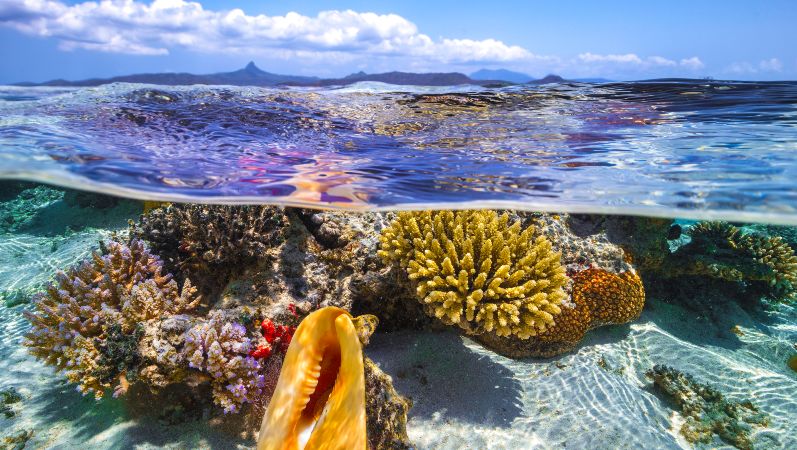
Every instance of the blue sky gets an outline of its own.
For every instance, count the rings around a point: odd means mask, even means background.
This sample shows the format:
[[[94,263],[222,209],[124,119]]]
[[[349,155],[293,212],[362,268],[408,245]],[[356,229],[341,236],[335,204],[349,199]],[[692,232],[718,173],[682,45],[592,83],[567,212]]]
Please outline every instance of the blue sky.
[[[797,79],[797,1],[778,0],[756,1],[556,1],[393,1],[258,1],[110,0],[94,2],[55,0],[0,0],[0,83],[100,77],[141,72],[184,71],[199,73],[235,70],[253,59],[264,71],[337,77],[355,71],[378,72],[391,70],[471,72],[480,68],[506,68],[540,76],[553,72],[569,78],[602,77],[621,80],[676,76],[750,80]]]

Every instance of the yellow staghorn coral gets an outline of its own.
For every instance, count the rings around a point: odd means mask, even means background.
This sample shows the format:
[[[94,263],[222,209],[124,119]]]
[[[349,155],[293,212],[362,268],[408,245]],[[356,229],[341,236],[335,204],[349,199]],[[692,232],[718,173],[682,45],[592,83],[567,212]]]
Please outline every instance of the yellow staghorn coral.
[[[797,256],[794,251],[783,238],[778,236],[772,237],[753,234],[748,234],[739,239],[739,244],[752,259],[770,269],[772,274],[767,281],[773,286],[785,286],[791,296],[797,285]]]
[[[365,450],[367,445],[365,399],[365,382],[362,346],[350,314],[344,310],[334,307],[327,307],[316,311],[304,318],[294,334],[285,357],[278,382],[263,419],[258,438],[257,450],[332,449]]]
[[[515,336],[525,340],[542,332],[555,323],[555,316],[560,313],[560,305],[566,296],[563,288],[568,281],[558,253],[552,251],[551,244],[544,236],[537,236],[533,227],[522,229],[519,220],[510,225],[508,214],[499,215],[494,211],[427,211],[423,212],[401,212],[393,223],[382,232],[380,256],[387,261],[397,261],[417,285],[417,294],[429,314],[448,324],[455,324],[472,334],[492,332],[499,336]]]

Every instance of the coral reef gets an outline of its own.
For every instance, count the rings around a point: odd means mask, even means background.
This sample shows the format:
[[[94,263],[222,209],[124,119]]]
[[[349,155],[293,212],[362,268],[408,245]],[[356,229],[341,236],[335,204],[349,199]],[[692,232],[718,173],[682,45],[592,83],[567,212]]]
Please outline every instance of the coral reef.
[[[15,417],[16,413],[10,405],[21,402],[21,397],[14,388],[8,388],[0,390],[0,411],[6,418],[10,418]]]
[[[663,264],[670,253],[670,249],[667,239],[670,235],[672,219],[653,218],[649,217],[615,216],[591,216],[595,219],[600,218],[601,225],[605,230],[609,240],[621,246],[636,269],[643,274],[660,271]]]
[[[598,267],[616,273],[632,270],[632,266],[628,263],[625,251],[619,246],[609,241],[605,231],[601,228],[602,222],[591,222],[594,216],[571,215],[565,214],[546,214],[517,212],[521,218],[527,218],[551,243],[554,250],[561,253],[561,262],[566,268],[569,273],[577,272],[589,267]]]
[[[0,450],[23,450],[26,446],[27,442],[32,438],[34,434],[34,430],[19,430],[18,432],[10,434],[10,435],[3,437],[3,444],[0,448]]]
[[[261,365],[258,359],[249,354],[253,347],[251,339],[246,336],[247,332],[244,326],[238,323],[224,321],[222,315],[216,312],[211,314],[206,322],[196,325],[187,332],[182,352],[190,367],[210,375],[214,402],[223,408],[225,413],[237,412],[243,403],[252,402],[261,394],[265,383],[265,377],[260,373]]]
[[[724,441],[740,449],[753,449],[750,434],[754,427],[767,427],[769,421],[766,415],[748,400],[741,402],[733,402],[726,400],[723,394],[708,386],[695,381],[691,376],[669,367],[658,365],[645,374],[653,380],[654,385],[677,405],[686,420],[679,432],[691,443],[712,443],[714,433]]]
[[[93,392],[96,397],[102,397],[114,375],[124,375],[113,370],[109,373],[100,366],[103,357],[100,348],[110,336],[112,326],[118,325],[125,334],[132,333],[139,321],[178,313],[193,308],[196,303],[192,298],[194,290],[187,281],[181,292],[170,274],[162,274],[162,262],[149,252],[141,241],[133,240],[127,245],[113,240],[104,246],[103,253],[95,252],[89,260],[56,275],[56,281],[34,299],[34,311],[25,313],[33,328],[26,336],[25,343],[32,354],[65,374],[68,380],[77,384],[82,393]]]
[[[153,209],[141,216],[139,223],[131,227],[131,234],[147,241],[171,268],[195,280],[202,280],[202,285],[222,285],[236,271],[255,262],[281,240],[281,231],[286,224],[283,212],[278,207],[264,206],[229,206],[186,204],[173,204],[165,207]]]
[[[448,324],[456,325],[472,334],[492,332],[499,336],[514,336],[525,339],[543,332],[555,322],[554,316],[560,313],[559,305],[566,297],[563,287],[569,282],[560,261],[560,254],[552,251],[551,244],[545,237],[536,235],[533,227],[522,229],[519,220],[510,225],[508,214],[499,215],[494,211],[400,212],[395,221],[382,232],[380,256],[388,261],[395,261],[406,270],[408,277],[417,285],[416,292],[428,313]]]
[[[746,288],[756,294],[778,301],[793,301],[797,292],[797,255],[784,239],[778,236],[767,236],[756,233],[743,233],[739,228],[724,222],[701,222],[689,227],[687,232],[691,238],[690,242],[676,250],[665,262],[659,275],[666,278],[681,276],[702,276],[734,282],[742,282]]]
[[[635,272],[628,271],[617,274],[601,269],[592,268],[573,274],[572,302],[561,305],[562,313],[556,316],[556,323],[545,331],[526,341],[504,338],[487,333],[476,337],[479,342],[499,353],[513,358],[532,357],[552,357],[572,350],[589,330],[605,325],[627,323],[638,318],[645,304],[645,291],[641,280]]]

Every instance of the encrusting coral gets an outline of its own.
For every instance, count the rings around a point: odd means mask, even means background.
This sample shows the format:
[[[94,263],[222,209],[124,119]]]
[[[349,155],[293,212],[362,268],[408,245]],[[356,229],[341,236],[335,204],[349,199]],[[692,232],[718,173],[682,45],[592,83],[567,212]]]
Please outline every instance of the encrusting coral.
[[[193,296],[195,290],[187,280],[181,291],[170,274],[162,274],[162,264],[158,257],[149,253],[142,241],[133,239],[129,244],[113,241],[105,245],[103,253],[95,252],[91,258],[66,271],[57,273],[55,282],[34,298],[34,311],[25,313],[33,328],[26,336],[25,344],[33,355],[66,374],[68,380],[77,384],[82,393],[93,392],[98,399],[111,384],[111,379],[124,373],[97,375],[105,371],[99,366],[103,353],[100,348],[109,337],[110,327],[117,325],[127,334],[132,333],[140,321],[183,312],[197,306]]]
[[[185,204],[172,204],[161,208],[153,209],[141,216],[140,221],[130,229],[132,234],[147,241],[153,250],[177,271],[199,280],[222,282],[236,269],[255,261],[281,240],[281,230],[286,224],[284,214],[279,208],[270,206],[232,206]]]
[[[380,256],[387,261],[396,261],[417,285],[416,292],[428,313],[448,324],[454,324],[473,334],[492,332],[499,336],[516,336],[524,340],[543,332],[555,323],[555,316],[561,312],[560,305],[566,297],[563,287],[569,282],[558,253],[552,251],[551,244],[545,237],[537,235],[532,227],[522,229],[519,220],[510,225],[508,214],[499,215],[494,211],[426,211],[422,212],[401,212],[393,223],[382,231]]]
[[[645,374],[653,381],[655,386],[661,390],[676,403],[685,419],[679,431],[690,443],[711,443],[714,434],[718,435],[722,440],[740,449],[753,449],[750,437],[753,427],[768,426],[769,418],[749,401],[733,402],[726,400],[723,394],[709,386],[696,381],[690,376],[667,366],[657,365]]]
[[[478,341],[504,355],[517,358],[528,357],[550,357],[564,353],[573,349],[589,330],[605,325],[627,323],[639,318],[645,302],[645,293],[641,279],[634,271],[628,271],[617,274],[596,268],[590,268],[573,275],[572,302],[561,306],[562,313],[556,316],[556,323],[545,331],[526,341],[502,338],[491,334],[486,334],[475,337]]]
[[[243,403],[254,401],[262,392],[266,378],[260,373],[261,365],[257,358],[249,355],[253,345],[252,340],[247,337],[247,329],[237,322],[225,322],[221,314],[212,313],[207,321],[196,325],[188,331],[185,337],[185,345],[182,351],[191,368],[210,374],[214,402],[223,408],[225,412],[237,412]]]

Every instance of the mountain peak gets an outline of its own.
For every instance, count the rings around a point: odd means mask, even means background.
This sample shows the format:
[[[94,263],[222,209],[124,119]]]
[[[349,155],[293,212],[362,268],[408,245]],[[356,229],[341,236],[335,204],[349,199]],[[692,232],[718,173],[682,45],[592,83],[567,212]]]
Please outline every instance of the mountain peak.
[[[261,69],[257,67],[253,61],[251,61],[245,66],[244,71],[252,73],[261,73],[262,71]]]

